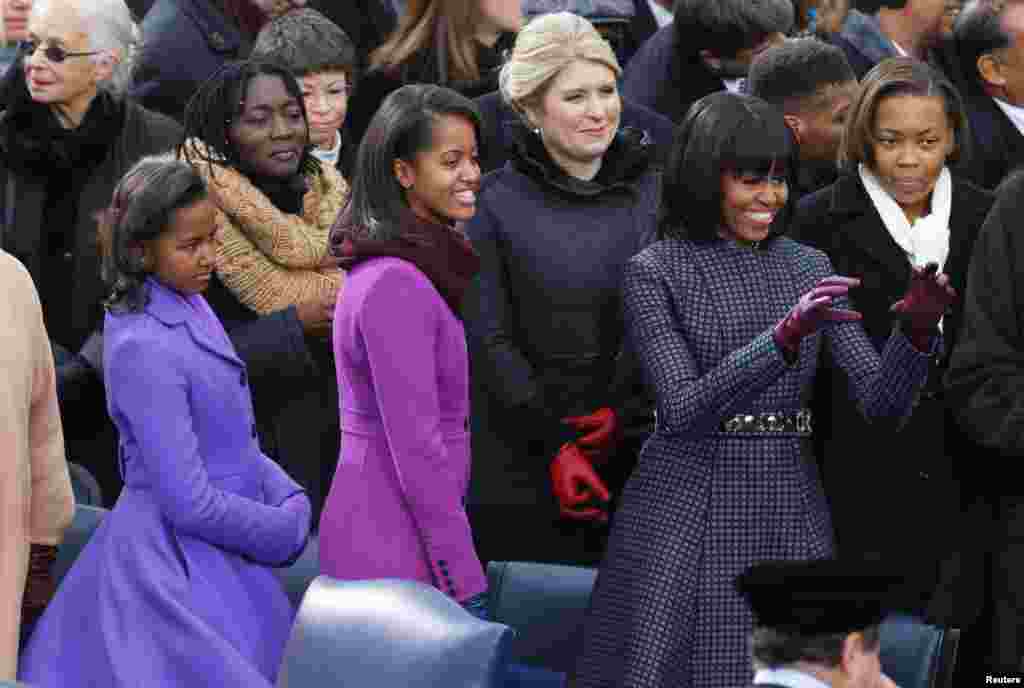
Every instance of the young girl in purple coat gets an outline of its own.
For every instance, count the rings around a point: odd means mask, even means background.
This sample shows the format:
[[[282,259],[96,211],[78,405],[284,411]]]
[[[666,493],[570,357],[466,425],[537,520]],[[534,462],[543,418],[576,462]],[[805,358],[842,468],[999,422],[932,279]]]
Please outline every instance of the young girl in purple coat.
[[[173,687],[188,685],[271,686],[275,678],[294,612],[271,568],[289,563],[302,552],[310,527],[310,502],[300,487],[258,448],[246,368],[201,294],[210,280],[214,258],[214,209],[201,179],[188,163],[167,158],[144,158],[123,178],[99,226],[104,250],[103,274],[110,291],[104,328],[104,366],[109,412],[119,432],[119,461],[125,489],[64,580],[35,631],[24,655],[20,679],[39,687],[75,685]]]
[[[470,466],[468,360],[461,310],[463,293],[478,270],[479,258],[457,225],[475,214],[480,175],[477,146],[480,118],[474,103],[450,89],[429,85],[409,85],[389,94],[375,116],[360,147],[351,200],[332,231],[332,246],[349,274],[334,315],[333,341],[341,400],[341,455],[321,519],[320,572],[339,579],[402,578],[433,585],[475,613],[482,614],[487,581],[475,550],[464,506]]]

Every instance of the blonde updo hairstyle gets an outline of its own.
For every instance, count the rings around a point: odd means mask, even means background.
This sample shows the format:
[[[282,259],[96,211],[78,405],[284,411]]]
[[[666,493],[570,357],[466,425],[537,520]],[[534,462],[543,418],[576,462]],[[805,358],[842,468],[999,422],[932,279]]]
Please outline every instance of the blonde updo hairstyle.
[[[614,72],[617,79],[623,72],[610,45],[590,22],[584,18],[569,12],[558,12],[541,15],[530,21],[518,34],[511,55],[500,72],[499,87],[504,101],[515,110],[528,126],[532,126],[527,117],[527,110],[538,107],[555,77],[575,60],[586,60],[606,66]]]

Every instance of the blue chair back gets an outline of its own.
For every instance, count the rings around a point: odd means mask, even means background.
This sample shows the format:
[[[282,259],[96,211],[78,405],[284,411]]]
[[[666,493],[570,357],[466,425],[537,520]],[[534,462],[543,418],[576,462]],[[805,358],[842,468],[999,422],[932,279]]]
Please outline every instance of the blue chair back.
[[[571,673],[582,646],[583,623],[596,577],[597,571],[591,568],[524,562],[491,562],[488,567],[490,618],[516,629],[512,661],[557,672]]]
[[[285,653],[277,688],[365,688],[369,686],[401,686],[405,688],[484,688],[501,686],[513,631],[504,625],[479,620],[437,589],[418,582],[398,580],[340,581],[320,575],[308,589],[300,607]]]
[[[86,545],[94,532],[108,512],[103,508],[78,504],[71,524],[64,534],[64,538],[58,549],[58,553],[55,563],[51,570],[55,583],[59,584],[62,579]]]
[[[955,663],[959,632],[923,623],[911,617],[903,615],[893,615],[881,625],[880,655],[883,672],[901,688],[945,688],[950,685]]]

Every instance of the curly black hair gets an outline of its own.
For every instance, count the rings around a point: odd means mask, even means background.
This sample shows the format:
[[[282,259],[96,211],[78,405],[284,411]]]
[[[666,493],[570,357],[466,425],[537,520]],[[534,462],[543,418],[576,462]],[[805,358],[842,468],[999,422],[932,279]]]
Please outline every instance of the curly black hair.
[[[289,95],[296,99],[307,127],[307,142],[300,164],[300,173],[308,176],[320,172],[320,162],[311,154],[312,144],[308,142],[308,117],[303,100],[301,88],[293,74],[286,67],[271,61],[254,59],[227,62],[200,86],[187,105],[183,120],[184,136],[177,155],[192,164],[208,163],[212,175],[214,165],[224,165],[239,169],[240,156],[229,136],[230,127],[243,111],[245,94],[250,81],[258,76],[267,75],[281,78]],[[195,140],[202,141],[205,149],[190,144]]]

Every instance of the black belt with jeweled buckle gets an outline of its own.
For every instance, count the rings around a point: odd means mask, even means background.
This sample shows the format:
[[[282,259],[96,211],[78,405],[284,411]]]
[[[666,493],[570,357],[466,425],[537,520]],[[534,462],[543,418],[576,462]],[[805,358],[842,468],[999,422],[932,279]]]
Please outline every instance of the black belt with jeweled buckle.
[[[721,426],[721,431],[730,434],[739,433],[792,433],[806,435],[811,435],[813,431],[812,424],[812,412],[808,409],[802,409],[796,412],[769,412],[754,414],[740,414],[725,420]]]

